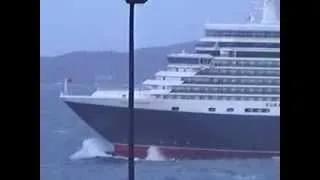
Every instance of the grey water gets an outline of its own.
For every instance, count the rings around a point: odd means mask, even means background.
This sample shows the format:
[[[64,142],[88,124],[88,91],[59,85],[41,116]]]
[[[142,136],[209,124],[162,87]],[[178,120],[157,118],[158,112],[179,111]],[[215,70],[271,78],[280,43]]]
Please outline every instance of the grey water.
[[[84,141],[89,139],[98,137],[98,135],[83,122],[65,105],[58,98],[61,88],[59,84],[41,84],[40,103],[40,122],[40,174],[41,180],[104,180],[108,179],[115,180],[127,180],[127,161],[109,157],[78,159],[70,159],[70,156],[81,149]],[[136,161],[136,179],[139,180],[275,180],[280,179],[280,160],[268,159],[261,160],[257,159],[249,159],[245,160],[200,160],[196,161],[186,160],[164,161]]]

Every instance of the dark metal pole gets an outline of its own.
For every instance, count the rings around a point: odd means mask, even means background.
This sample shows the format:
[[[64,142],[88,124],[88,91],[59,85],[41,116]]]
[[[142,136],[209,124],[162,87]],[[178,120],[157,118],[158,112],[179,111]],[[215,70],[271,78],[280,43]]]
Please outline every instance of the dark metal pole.
[[[134,3],[130,3],[129,27],[129,104],[128,102],[129,110],[129,159],[128,165],[129,175],[129,180],[134,180]]]
[[[134,5],[137,4],[143,4],[147,2],[147,0],[126,0],[130,7],[129,22],[129,100],[128,104],[129,114],[129,129],[128,133],[129,137],[128,140],[129,140],[128,144],[129,154],[128,162],[129,180],[134,180],[134,127],[134,78]]]

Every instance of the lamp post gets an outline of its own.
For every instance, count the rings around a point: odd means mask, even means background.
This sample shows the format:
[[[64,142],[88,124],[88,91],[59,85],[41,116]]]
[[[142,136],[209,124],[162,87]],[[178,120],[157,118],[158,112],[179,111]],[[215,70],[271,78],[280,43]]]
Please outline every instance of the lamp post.
[[[129,143],[128,141],[129,151],[128,166],[129,180],[134,180],[134,8],[135,4],[143,4],[147,2],[147,0],[126,0],[126,3],[129,4],[130,9],[129,20],[129,100],[128,104],[129,114],[129,126],[128,136]]]

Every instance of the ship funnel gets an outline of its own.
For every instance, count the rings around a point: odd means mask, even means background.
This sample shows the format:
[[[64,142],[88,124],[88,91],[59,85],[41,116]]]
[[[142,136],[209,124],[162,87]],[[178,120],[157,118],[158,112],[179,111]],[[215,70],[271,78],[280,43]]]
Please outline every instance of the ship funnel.
[[[279,22],[277,18],[276,9],[276,5],[275,0],[264,0],[263,5],[263,12],[262,19],[261,23],[264,24],[278,24]]]

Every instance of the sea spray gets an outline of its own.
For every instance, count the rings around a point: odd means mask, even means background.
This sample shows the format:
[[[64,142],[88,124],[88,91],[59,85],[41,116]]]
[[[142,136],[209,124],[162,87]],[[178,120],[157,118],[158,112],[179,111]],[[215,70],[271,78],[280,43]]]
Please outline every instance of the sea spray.
[[[158,149],[158,148],[154,146],[150,146],[147,151],[147,158],[146,156],[145,160],[154,161],[164,161],[166,160],[165,156],[161,153],[160,149]]]
[[[72,160],[79,159],[83,159],[99,157],[110,157],[111,155],[105,153],[108,152],[113,152],[113,146],[109,143],[101,139],[97,138],[89,138],[83,141],[81,149],[74,153],[68,158]]]

